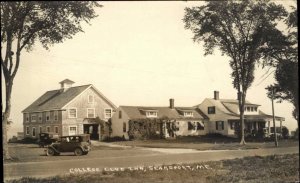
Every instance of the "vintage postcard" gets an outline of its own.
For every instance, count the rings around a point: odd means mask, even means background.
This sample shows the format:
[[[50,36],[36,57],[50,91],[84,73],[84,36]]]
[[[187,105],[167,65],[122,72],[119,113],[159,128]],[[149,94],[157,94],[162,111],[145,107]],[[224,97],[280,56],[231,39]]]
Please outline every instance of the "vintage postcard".
[[[109,182],[163,182],[299,182],[299,104],[297,3],[293,0],[281,1],[263,0],[249,1],[57,1],[27,1],[1,2],[1,47],[3,182]]]

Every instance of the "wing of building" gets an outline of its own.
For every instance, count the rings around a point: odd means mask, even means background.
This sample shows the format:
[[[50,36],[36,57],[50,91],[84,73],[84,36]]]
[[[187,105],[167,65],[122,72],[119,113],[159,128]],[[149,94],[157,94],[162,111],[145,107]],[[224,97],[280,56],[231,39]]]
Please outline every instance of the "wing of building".
[[[116,111],[112,118],[113,136],[125,137],[123,138],[128,139],[130,134],[134,137],[130,137],[132,138],[140,137],[151,138],[148,134],[157,134],[162,136],[165,138],[173,138],[177,136],[199,135],[203,135],[207,133],[209,129],[207,128],[208,118],[199,108],[195,107],[174,107],[174,99],[170,99],[170,105],[167,107],[141,106],[120,106]],[[154,123],[144,124],[148,121],[152,121]],[[172,124],[176,129],[170,130],[172,128]]]
[[[240,112],[239,108],[238,99],[221,99],[219,95],[219,91],[214,91],[214,98],[205,98],[201,104],[195,106],[202,110],[206,116],[207,115],[209,119],[209,133],[217,133],[229,136],[236,136],[235,130],[240,128],[240,115],[239,117]],[[255,131],[261,130],[267,128],[269,133],[271,132],[271,127],[270,123],[273,119],[272,115],[269,115],[260,110],[260,105],[246,101],[244,110],[245,128],[245,132],[249,134]],[[286,120],[283,117],[275,116],[275,120],[280,122],[280,128],[282,125],[282,121]]]
[[[60,82],[60,89],[47,91],[30,105],[22,111],[23,115],[24,137],[38,138],[38,134],[42,132],[48,132],[55,133],[59,135],[71,135],[87,133],[91,134],[91,138],[97,139],[101,138],[100,121],[108,121],[112,116],[116,108],[116,106],[91,84],[80,86],[71,86],[75,83],[68,79],[66,79]]]

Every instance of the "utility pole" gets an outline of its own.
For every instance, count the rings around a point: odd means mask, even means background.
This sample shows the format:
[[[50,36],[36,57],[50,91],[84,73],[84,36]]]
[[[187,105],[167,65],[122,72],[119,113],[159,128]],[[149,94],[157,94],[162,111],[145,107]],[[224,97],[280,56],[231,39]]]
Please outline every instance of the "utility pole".
[[[274,130],[275,142],[275,146],[278,147],[278,142],[276,130],[275,120],[274,109],[274,100],[273,102],[274,98],[274,86],[271,86],[272,94],[271,100],[272,102],[272,109],[273,123]]]

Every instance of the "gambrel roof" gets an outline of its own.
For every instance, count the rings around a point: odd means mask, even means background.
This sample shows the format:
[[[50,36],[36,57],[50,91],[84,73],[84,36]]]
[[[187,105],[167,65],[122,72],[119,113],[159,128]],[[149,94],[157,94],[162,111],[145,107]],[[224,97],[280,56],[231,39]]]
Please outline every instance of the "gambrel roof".
[[[93,88],[108,104],[112,106],[112,108],[116,109],[116,106],[110,101],[92,85],[90,83],[89,85],[85,85],[73,87],[71,87],[64,91],[60,89],[48,91],[36,100],[30,105],[21,112],[25,113],[34,112],[38,112],[50,110],[59,110],[64,108],[64,107],[78,96],[89,88]]]

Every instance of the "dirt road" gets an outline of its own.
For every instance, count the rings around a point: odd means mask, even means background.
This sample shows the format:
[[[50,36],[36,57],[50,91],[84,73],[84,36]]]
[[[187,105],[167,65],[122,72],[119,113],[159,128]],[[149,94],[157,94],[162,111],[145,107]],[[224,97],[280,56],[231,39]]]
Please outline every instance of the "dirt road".
[[[105,168],[126,167],[145,166],[169,164],[194,163],[199,163],[207,161],[215,161],[225,159],[241,158],[247,156],[253,156],[258,155],[262,156],[276,154],[286,154],[299,153],[299,147],[289,147],[287,148],[252,149],[246,150],[229,150],[203,151],[188,153],[189,152],[179,153],[171,153],[157,152],[138,149],[125,149],[121,150],[113,156],[105,156],[104,150],[95,151],[92,155],[85,156],[85,158],[79,158],[68,155],[67,159],[63,157],[59,157],[63,159],[57,159],[57,157],[52,157],[53,161],[20,162],[14,163],[4,164],[4,180],[20,178],[25,176],[28,177],[44,177],[58,175],[68,174],[76,168],[82,169],[93,168],[101,170]]]

